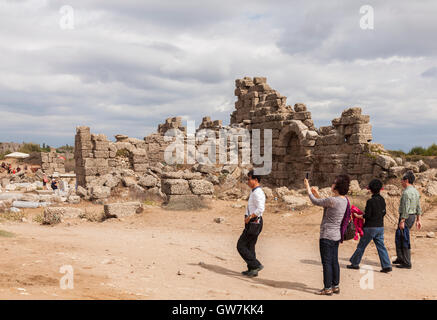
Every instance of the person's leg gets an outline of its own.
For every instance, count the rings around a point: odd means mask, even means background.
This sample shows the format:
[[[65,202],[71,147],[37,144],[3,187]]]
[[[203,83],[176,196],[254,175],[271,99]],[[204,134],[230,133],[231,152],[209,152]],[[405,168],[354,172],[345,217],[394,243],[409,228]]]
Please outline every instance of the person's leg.
[[[331,247],[328,239],[320,239],[319,243],[320,245],[320,251],[323,269],[323,275],[324,289],[329,290],[327,289],[331,289],[332,283],[332,261]]]
[[[332,272],[333,270],[332,277],[332,287],[334,287],[334,288],[339,286],[340,278],[340,268],[338,259],[338,255],[339,241],[335,241],[332,245]]]
[[[396,252],[397,258],[391,263],[396,264],[402,264],[404,263],[404,259],[402,247],[402,232],[399,227],[399,224],[395,234],[395,240]],[[396,241],[396,234],[399,232],[401,232],[401,239],[398,239],[398,241]],[[400,219],[399,218],[398,225],[400,221]]]
[[[258,235],[254,236],[251,236],[248,244],[248,248],[250,252],[250,259],[248,262],[248,269],[251,270],[259,268],[261,265],[261,263],[257,260],[256,255],[255,247],[258,237]]]
[[[261,224],[258,231],[253,234],[249,234],[247,225],[237,244],[237,248],[240,254],[243,258],[247,264],[248,270],[251,270],[259,268],[261,264],[256,258],[255,247],[259,234],[260,230],[263,228]]]
[[[402,249],[404,261],[403,265],[407,267],[407,268],[411,268],[412,267],[411,256],[411,246],[409,247],[402,246]],[[406,226],[409,228],[410,232],[410,245],[411,243],[411,228],[413,227],[416,217],[415,215],[409,215],[409,217],[410,218],[406,219]]]
[[[387,269],[391,268],[391,264],[387,249],[386,248],[384,242],[384,229],[385,228],[381,227],[379,228],[375,228],[376,230],[375,236],[374,236],[373,240],[376,246],[378,253],[382,269]]]
[[[254,259],[253,264],[256,267],[253,269],[257,269],[262,268],[262,264],[260,262],[256,257],[255,246],[258,238],[262,230],[263,226],[263,220],[261,217],[259,227],[255,238],[254,239],[253,244],[250,248],[253,254]]]
[[[370,228],[364,228],[364,232],[363,237],[361,237],[356,249],[354,253],[350,259],[351,264],[354,266],[359,266],[360,263],[365,250],[367,246],[371,240],[371,232]]]
[[[245,260],[246,264],[248,264],[248,259],[249,255],[250,257],[249,246],[249,239],[247,235],[247,228],[245,228],[240,236],[240,237],[237,243],[237,249],[241,257]],[[249,265],[248,265],[248,269],[249,269]]]

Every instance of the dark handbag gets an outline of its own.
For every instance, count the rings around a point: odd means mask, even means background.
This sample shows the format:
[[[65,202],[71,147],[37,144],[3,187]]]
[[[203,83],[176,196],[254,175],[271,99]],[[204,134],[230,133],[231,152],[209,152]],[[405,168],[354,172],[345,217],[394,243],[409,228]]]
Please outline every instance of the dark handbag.
[[[356,230],[355,225],[353,221],[354,220],[350,220],[350,222],[348,224],[346,231],[344,235],[344,239],[345,241],[353,239],[355,236]]]

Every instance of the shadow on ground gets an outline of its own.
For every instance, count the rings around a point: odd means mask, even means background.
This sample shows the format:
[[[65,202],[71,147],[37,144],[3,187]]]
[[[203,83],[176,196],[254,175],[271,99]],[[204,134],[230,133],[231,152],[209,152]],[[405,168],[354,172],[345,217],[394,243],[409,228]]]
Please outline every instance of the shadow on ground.
[[[363,266],[378,267],[381,265],[380,264],[373,261],[367,260],[368,259],[363,259],[360,265]],[[306,259],[302,259],[304,260],[300,260],[301,263],[319,266],[322,267],[321,261],[312,260]],[[347,265],[349,265],[350,264],[349,259],[345,258],[339,258],[340,262],[341,261],[349,262],[347,264],[341,263],[339,263],[341,269],[347,269]],[[366,269],[368,268],[363,268]]]
[[[220,274],[227,276],[233,277],[246,282],[260,284],[276,288],[288,289],[313,294],[321,288],[312,288],[303,283],[297,282],[283,281],[271,280],[257,277],[253,278],[249,278],[244,276],[239,272],[234,271],[217,265],[201,263],[199,264],[189,264],[195,266],[199,266],[207,270]]]

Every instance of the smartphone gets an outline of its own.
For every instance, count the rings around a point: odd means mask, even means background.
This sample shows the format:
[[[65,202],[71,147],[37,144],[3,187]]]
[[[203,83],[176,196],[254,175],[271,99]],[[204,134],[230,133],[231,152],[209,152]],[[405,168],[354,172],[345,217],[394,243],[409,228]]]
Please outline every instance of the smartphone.
[[[306,172],[306,179],[309,180],[309,172]]]

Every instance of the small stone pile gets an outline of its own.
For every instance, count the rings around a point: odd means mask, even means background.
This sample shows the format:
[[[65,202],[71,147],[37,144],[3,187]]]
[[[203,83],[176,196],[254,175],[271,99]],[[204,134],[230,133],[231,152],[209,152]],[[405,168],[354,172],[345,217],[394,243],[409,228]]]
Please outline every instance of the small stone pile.
[[[101,202],[111,196],[111,192],[118,187],[124,187],[134,194],[140,194],[145,196],[149,196],[153,198],[164,200],[166,195],[161,192],[161,180],[160,175],[162,171],[159,165],[155,167],[151,166],[147,167],[145,172],[136,172],[130,169],[119,169],[111,168],[107,175],[96,177],[88,184],[86,188],[79,186],[76,193],[86,200]]]

